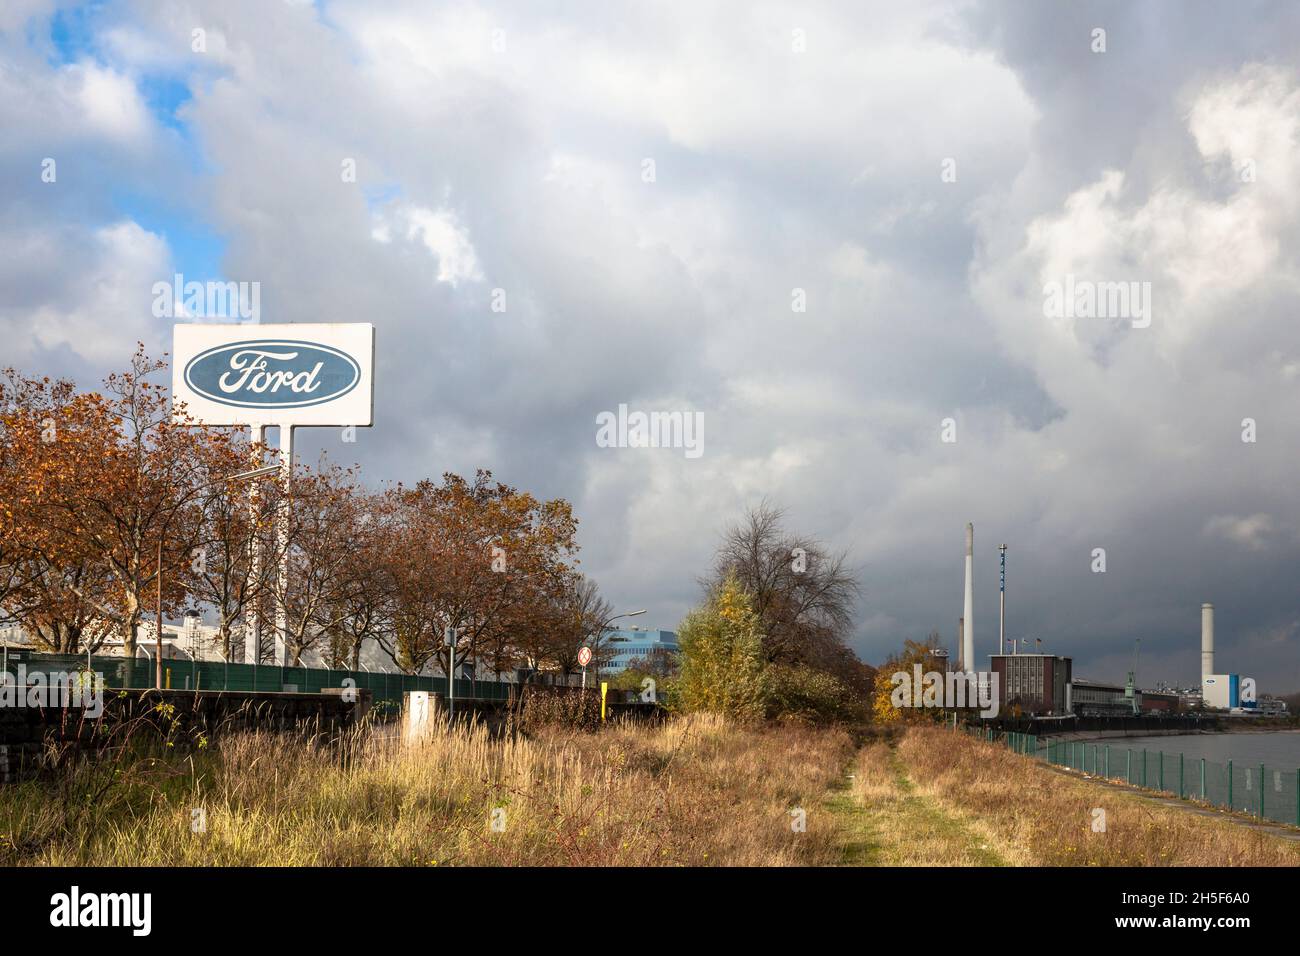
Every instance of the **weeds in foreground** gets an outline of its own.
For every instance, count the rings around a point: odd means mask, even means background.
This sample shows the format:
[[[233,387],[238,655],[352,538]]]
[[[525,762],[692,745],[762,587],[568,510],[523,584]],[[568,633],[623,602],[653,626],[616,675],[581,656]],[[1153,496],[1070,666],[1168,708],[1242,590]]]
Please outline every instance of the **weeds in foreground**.
[[[796,726],[742,727],[709,715],[694,715],[656,725],[616,724],[596,734],[548,727],[533,735],[493,738],[482,725],[440,729],[419,745],[403,746],[398,738],[359,728],[335,745],[264,733],[231,734],[201,751],[142,764],[124,756],[113,767],[117,777],[104,788],[101,767],[86,763],[66,768],[61,779],[21,783],[7,789],[0,803],[0,862],[12,865],[805,865],[836,861],[836,822],[815,807],[853,751],[845,732]],[[68,814],[58,806],[81,801],[94,803],[95,813]],[[806,809],[806,831],[792,826],[792,809]]]

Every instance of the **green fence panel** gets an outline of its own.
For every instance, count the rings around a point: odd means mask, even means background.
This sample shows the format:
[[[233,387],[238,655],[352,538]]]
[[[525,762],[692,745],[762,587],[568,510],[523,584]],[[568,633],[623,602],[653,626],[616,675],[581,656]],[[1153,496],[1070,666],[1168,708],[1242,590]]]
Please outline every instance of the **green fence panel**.
[[[221,690],[251,692],[284,692],[319,693],[327,689],[350,686],[369,690],[376,704],[400,705],[406,693],[420,690],[446,694],[446,678],[383,672],[201,661],[176,658],[163,661],[164,685],[179,690]],[[108,687],[153,687],[156,679],[154,661],[138,656],[133,662],[114,656],[91,655],[89,662],[91,669],[104,675]],[[10,650],[8,669],[16,674],[18,665],[23,664],[28,672],[78,672],[86,669],[88,660],[85,655],[56,655]],[[501,701],[509,700],[515,684],[507,682],[455,678],[455,698]]]

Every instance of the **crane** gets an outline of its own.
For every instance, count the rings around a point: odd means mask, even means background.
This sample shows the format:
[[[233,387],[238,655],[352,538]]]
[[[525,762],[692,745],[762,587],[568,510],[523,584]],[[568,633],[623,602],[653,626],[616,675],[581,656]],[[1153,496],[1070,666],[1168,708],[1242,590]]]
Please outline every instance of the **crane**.
[[[1139,699],[1135,681],[1140,651],[1140,638],[1135,640],[1131,669],[1128,671],[1124,697],[1130,701],[1134,716],[1140,712]]]

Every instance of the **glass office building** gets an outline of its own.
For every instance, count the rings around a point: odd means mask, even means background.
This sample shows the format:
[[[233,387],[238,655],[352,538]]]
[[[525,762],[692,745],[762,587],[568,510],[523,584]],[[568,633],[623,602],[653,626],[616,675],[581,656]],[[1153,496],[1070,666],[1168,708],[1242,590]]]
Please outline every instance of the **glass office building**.
[[[677,635],[669,630],[634,628],[606,629],[602,644],[611,658],[601,665],[602,674],[618,674],[638,659],[666,653],[676,654],[679,650]]]

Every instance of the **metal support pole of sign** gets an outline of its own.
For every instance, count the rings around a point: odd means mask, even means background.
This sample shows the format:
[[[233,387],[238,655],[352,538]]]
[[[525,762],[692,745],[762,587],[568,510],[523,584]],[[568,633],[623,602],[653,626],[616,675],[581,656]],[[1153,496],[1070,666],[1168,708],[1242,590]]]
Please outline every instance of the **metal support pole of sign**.
[[[279,554],[278,590],[276,612],[276,662],[283,668],[288,659],[287,642],[287,607],[286,603],[289,569],[288,539],[291,515],[290,500],[290,484],[292,479],[294,426],[282,424],[280,428],[280,448],[282,487],[277,518],[277,543]],[[283,685],[283,671],[280,679]]]
[[[262,555],[260,535],[256,533],[259,513],[258,504],[260,493],[259,482],[251,482],[249,492],[250,526],[253,530],[250,542],[250,580],[258,590],[256,599],[245,634],[244,661],[256,666],[260,653],[261,621],[261,596],[260,589],[262,573],[261,569]],[[265,425],[250,425],[250,440],[255,450],[252,459],[253,468],[263,465],[262,451],[265,443]],[[254,689],[256,689],[256,669],[254,669]]]

